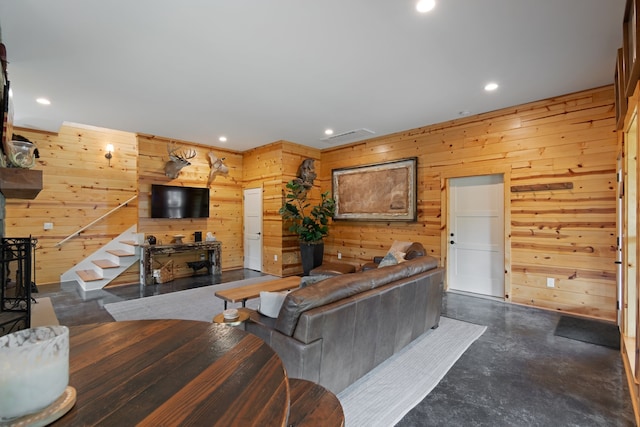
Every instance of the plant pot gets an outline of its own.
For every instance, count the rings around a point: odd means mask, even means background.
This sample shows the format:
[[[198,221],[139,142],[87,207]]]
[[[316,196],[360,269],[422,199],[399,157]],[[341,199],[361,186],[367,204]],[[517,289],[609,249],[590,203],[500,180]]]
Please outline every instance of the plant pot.
[[[303,275],[308,276],[311,270],[321,265],[323,260],[324,244],[322,241],[317,243],[300,243],[301,255],[301,259],[303,270]]]

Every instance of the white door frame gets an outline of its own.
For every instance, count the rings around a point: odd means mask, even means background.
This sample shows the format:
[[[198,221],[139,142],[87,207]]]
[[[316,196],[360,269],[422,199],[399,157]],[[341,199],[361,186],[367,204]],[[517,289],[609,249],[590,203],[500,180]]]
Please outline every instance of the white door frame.
[[[256,188],[249,188],[243,189],[243,225],[244,258],[243,267],[258,271],[262,271],[262,264],[263,238],[262,234],[263,228],[262,224],[263,218],[263,202],[262,197],[263,191],[261,187]],[[250,211],[247,208],[247,196],[256,195],[255,201],[259,203],[259,207],[254,207],[258,218],[253,220],[258,223],[251,226],[247,226],[250,221],[249,216]],[[253,253],[257,253],[254,260],[250,255]],[[254,231],[257,226],[258,231]]]
[[[504,299],[511,302],[511,244],[510,240],[511,230],[511,199],[510,195],[511,179],[511,171],[510,167],[498,167],[489,169],[479,168],[470,168],[463,170],[448,171],[441,173],[441,265],[448,269],[449,267],[448,250],[450,230],[449,225],[449,208],[450,192],[449,179],[475,176],[500,174],[503,176],[504,192],[503,221],[504,219],[504,293],[505,291]],[[445,290],[448,290],[447,275],[445,275]]]

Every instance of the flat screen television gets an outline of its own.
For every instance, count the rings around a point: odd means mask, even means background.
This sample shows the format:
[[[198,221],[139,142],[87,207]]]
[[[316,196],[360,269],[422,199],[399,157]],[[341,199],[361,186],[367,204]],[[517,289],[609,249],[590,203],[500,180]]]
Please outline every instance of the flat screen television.
[[[210,197],[209,188],[203,188],[171,186],[152,184],[151,189],[151,218],[208,218]]]

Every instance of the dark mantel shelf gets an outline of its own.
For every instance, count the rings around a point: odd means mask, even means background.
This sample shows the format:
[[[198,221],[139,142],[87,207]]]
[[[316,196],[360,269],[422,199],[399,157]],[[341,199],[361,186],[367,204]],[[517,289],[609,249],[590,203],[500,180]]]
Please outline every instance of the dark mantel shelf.
[[[41,170],[26,169],[20,168],[6,168],[0,168],[0,190],[5,198],[34,199],[43,188],[43,174]]]

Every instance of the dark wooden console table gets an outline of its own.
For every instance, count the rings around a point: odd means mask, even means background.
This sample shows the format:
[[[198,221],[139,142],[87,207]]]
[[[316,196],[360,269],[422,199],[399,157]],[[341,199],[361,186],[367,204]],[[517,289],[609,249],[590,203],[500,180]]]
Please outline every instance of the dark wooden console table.
[[[151,285],[154,283],[153,270],[153,260],[154,256],[167,255],[178,253],[196,251],[207,251],[208,269],[209,274],[213,275],[217,275],[221,274],[221,241],[212,241],[208,242],[198,242],[164,245],[154,245],[144,244],[141,246],[140,275],[140,280],[143,285]]]
[[[189,425],[196,426],[284,426],[288,417],[290,397],[288,379],[280,358],[264,341],[253,335],[232,327],[202,322],[179,320],[141,320],[93,324],[70,327],[69,385],[76,389],[77,399],[75,406],[52,425],[157,426]]]

